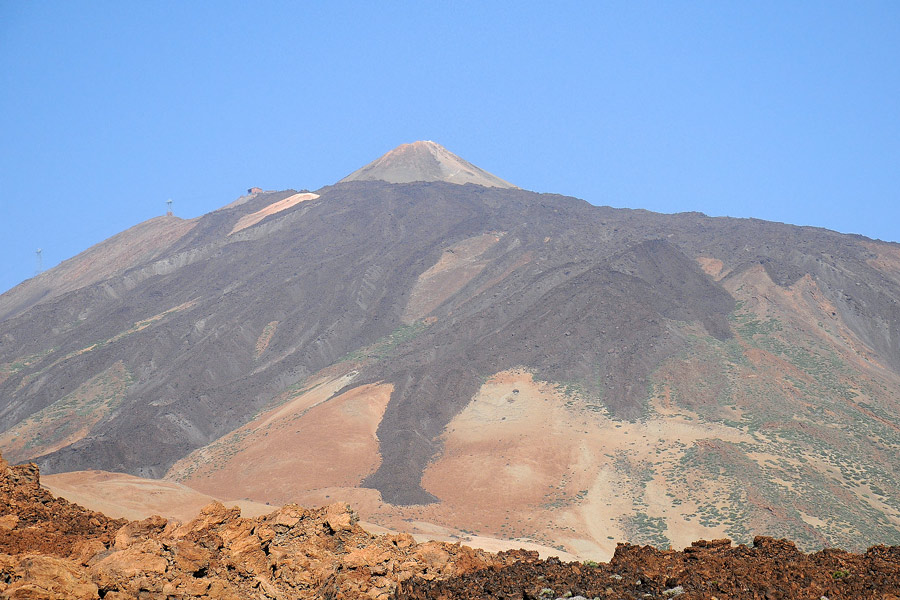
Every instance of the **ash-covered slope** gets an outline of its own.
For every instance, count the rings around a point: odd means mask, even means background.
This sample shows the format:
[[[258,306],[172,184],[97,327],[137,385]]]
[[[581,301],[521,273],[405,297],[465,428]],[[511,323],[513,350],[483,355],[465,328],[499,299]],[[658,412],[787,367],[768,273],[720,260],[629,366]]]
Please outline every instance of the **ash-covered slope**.
[[[52,269],[24,282],[0,296],[0,321],[19,315],[36,305],[61,295],[104,280],[127,269],[153,260],[193,227],[195,220],[184,220],[170,215],[150,219],[112,237],[92,247]]]
[[[623,537],[640,541],[695,539],[710,531],[742,539],[757,531],[793,536],[805,544],[842,543],[861,531],[870,541],[890,541],[900,525],[900,472],[900,247],[819,229],[690,214],[667,215],[594,206],[573,198],[503,188],[438,182],[347,181],[308,195],[291,191],[258,194],[204,216],[145,262],[132,262],[103,281],[87,282],[0,323],[0,448],[12,461],[34,460],[50,472],[95,468],[158,477],[168,474],[202,488],[221,477],[238,486],[250,456],[269,457],[292,473],[279,492],[308,490],[308,474],[290,461],[315,452],[328,467],[314,485],[325,489],[373,487],[388,504],[444,503],[441,494],[471,492],[451,514],[467,514],[477,506],[471,470],[450,469],[465,457],[483,457],[492,481],[529,486],[539,474],[547,493],[520,503],[504,532],[498,515],[486,515],[478,525],[498,536],[514,529],[543,543],[557,541],[524,525],[540,510],[588,521],[620,497],[629,510],[616,524]],[[516,393],[489,410],[496,420],[479,424],[485,439],[456,429],[506,377],[553,418],[559,438],[513,427]],[[355,472],[340,471],[326,456],[349,456],[356,448],[366,453]],[[253,416],[283,404],[292,417],[265,417],[282,431],[258,429]],[[328,450],[344,436],[337,406],[353,412],[353,442]],[[321,398],[303,395],[325,380],[341,384]],[[264,491],[241,489],[227,495],[267,501]],[[540,448],[552,438],[546,455],[524,457],[519,448]],[[453,490],[421,484],[428,479],[456,482]],[[634,448],[625,432],[649,440]],[[519,495],[486,488],[511,502]]]
[[[6,451],[16,459],[35,458],[49,471],[96,468],[160,476],[177,458],[244,422],[280,391],[404,326],[403,315],[418,278],[448,246],[488,232],[502,232],[481,273],[453,296],[466,304],[399,350],[396,357],[367,368],[362,379],[397,380],[399,387],[386,418],[435,423],[424,432],[429,439],[469,400],[480,377],[519,364],[540,369],[553,380],[583,380],[596,389],[595,379],[609,375],[615,390],[607,401],[614,414],[633,418],[639,414],[642,392],[628,393],[629,382],[646,377],[646,367],[670,351],[661,338],[649,361],[634,361],[634,371],[626,368],[627,356],[606,353],[613,342],[639,347],[643,338],[663,336],[660,324],[668,317],[707,322],[719,336],[733,301],[684,254],[663,240],[622,244],[624,229],[603,242],[597,209],[581,201],[520,191],[440,183],[397,185],[356,182],[321,190],[321,197],[273,216],[258,225],[229,236],[235,221],[259,208],[249,204],[205,216],[162,258],[98,285],[87,286],[4,323],[4,359],[9,365],[0,420],[24,447],[7,438]],[[629,256],[639,265],[652,260],[684,277],[662,279],[655,294],[647,281],[614,269],[609,262]],[[383,436],[384,468],[412,483],[431,452],[407,447],[414,467],[407,475],[391,466],[392,444],[405,449],[400,433]],[[550,331],[540,333],[543,347],[537,350],[533,318],[563,307]],[[586,345],[578,363],[566,359],[568,349]],[[413,486],[391,500],[420,500]],[[598,285],[606,289],[607,301],[593,302]],[[29,420],[57,422],[49,433]],[[256,204],[279,201],[287,192],[258,199]],[[597,325],[606,318],[623,321],[605,329]],[[448,312],[453,303],[444,303],[434,314]],[[418,398],[411,412],[406,406],[412,394]],[[86,413],[97,422],[77,422]],[[40,430],[40,444],[28,432]]]

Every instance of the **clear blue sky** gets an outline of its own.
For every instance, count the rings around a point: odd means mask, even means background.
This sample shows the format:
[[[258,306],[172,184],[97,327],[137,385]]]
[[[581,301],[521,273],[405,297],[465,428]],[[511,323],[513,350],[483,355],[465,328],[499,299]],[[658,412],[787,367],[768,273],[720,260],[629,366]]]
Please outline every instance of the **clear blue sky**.
[[[670,212],[697,210],[712,215],[745,216],[824,227],[898,242],[900,233],[900,2],[464,2],[33,2],[0,0],[0,292],[35,274],[35,249],[41,247],[47,268],[136,223],[163,213],[170,197],[179,216],[194,217],[231,202],[249,187],[314,189],[333,182],[399,144],[420,139],[433,139],[470,161],[524,188],[577,196],[593,203]]]

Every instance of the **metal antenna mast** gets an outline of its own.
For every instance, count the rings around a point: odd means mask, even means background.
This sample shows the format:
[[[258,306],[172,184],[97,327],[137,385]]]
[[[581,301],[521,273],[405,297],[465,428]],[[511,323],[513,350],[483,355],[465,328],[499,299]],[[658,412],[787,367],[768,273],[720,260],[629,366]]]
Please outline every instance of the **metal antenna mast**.
[[[169,216],[173,216],[172,205],[172,200],[171,198],[166,201],[167,209],[166,215]]]
[[[42,249],[38,248],[36,251],[36,275],[43,272],[42,255]]]

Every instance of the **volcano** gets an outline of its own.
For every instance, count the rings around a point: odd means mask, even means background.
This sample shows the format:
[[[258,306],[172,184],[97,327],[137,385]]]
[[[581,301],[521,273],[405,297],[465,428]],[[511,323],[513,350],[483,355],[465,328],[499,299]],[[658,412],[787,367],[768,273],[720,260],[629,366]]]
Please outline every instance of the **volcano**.
[[[349,501],[372,523],[429,535],[489,538],[554,547],[582,557],[609,558],[619,540],[663,546],[724,537],[749,544],[755,535],[792,538],[804,549],[900,542],[900,245],[814,228],[686,213],[672,215],[591,205],[585,200],[518,189],[427,141],[401,146],[334,185],[308,192],[255,192],[187,222],[170,218],[135,227],[0,296],[0,452],[12,462],[35,461],[50,479],[63,472],[70,490],[80,470],[101,470],[178,482],[211,497],[312,505]]]

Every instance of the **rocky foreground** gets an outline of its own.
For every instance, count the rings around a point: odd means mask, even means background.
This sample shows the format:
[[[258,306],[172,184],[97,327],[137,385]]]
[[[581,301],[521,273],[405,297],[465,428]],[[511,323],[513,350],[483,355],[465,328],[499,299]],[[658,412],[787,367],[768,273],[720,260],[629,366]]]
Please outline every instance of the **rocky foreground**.
[[[664,598],[695,599],[867,599],[900,600],[900,547],[875,546],[862,555],[836,550],[828,550],[808,555],[801,552],[789,541],[758,536],[752,547],[731,545],[730,540],[700,541],[682,551],[661,551],[648,546],[620,545],[610,563],[563,563],[554,559],[540,560],[535,556],[518,556],[514,564],[498,568],[490,568],[443,580],[426,581],[414,580],[401,584],[396,597],[404,600],[490,598],[548,600],[561,598],[646,599]]]
[[[202,510],[198,517],[184,524],[156,517],[138,521],[113,520],[54,496],[40,487],[38,468],[33,465],[11,467],[0,457],[0,597],[15,599],[68,599],[72,600],[140,598],[155,599],[179,598],[227,599],[389,598],[400,582],[415,578],[422,580],[441,579],[511,563],[511,557],[500,557],[466,547],[435,542],[418,544],[408,535],[372,535],[360,528],[350,507],[338,504],[312,511],[291,504],[263,517],[250,519],[240,517],[239,511],[215,502]]]
[[[698,542],[681,553],[621,544],[609,564],[563,563],[555,559],[539,560],[536,553],[521,551],[492,554],[457,545],[434,542],[417,544],[410,535],[372,535],[361,529],[349,506],[338,504],[312,511],[292,504],[260,518],[248,519],[216,502],[186,524],[155,517],[139,521],[115,520],[53,496],[39,485],[39,471],[34,465],[10,466],[0,457],[0,597],[14,599],[236,599],[377,598],[420,599],[505,598],[550,600],[556,598],[811,598],[861,598],[900,600],[900,547],[875,546],[862,555],[830,549],[806,556],[788,541],[757,537],[753,547],[732,547],[729,541]]]

